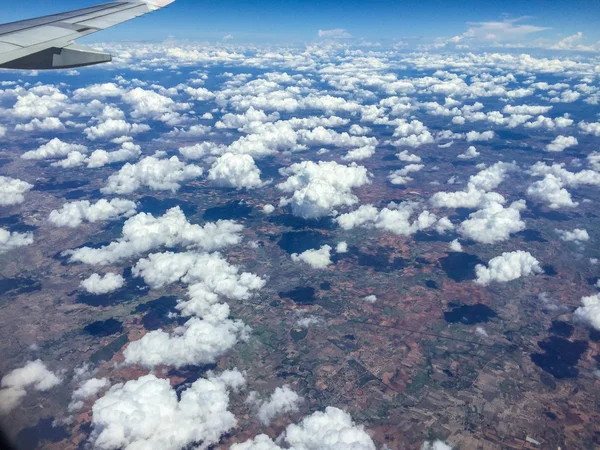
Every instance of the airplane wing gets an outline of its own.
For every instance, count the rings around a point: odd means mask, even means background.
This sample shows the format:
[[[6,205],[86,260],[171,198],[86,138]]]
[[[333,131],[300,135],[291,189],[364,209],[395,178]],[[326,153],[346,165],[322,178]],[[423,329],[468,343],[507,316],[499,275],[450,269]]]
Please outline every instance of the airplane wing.
[[[77,39],[161,8],[173,2],[175,0],[126,0],[112,2],[68,12],[4,24],[0,24],[0,68],[23,69],[49,69],[70,68],[102,63],[111,61],[111,55],[73,43]]]

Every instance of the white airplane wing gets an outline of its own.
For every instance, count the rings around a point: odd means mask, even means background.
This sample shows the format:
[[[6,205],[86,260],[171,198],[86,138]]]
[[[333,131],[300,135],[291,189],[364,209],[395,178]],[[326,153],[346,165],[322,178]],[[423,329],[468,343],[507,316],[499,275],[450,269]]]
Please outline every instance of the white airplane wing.
[[[15,22],[0,25],[0,68],[25,69],[48,69],[69,68],[102,63],[111,61],[111,55],[89,48],[78,45],[73,42],[77,39],[161,8],[173,2],[174,0],[127,0],[112,2],[68,12]]]

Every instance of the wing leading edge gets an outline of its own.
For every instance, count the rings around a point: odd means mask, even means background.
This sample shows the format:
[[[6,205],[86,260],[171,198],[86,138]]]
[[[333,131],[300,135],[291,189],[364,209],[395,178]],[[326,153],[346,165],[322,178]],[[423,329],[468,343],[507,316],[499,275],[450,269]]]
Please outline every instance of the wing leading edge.
[[[0,68],[23,69],[49,69],[70,68],[102,63],[111,61],[111,55],[73,43],[77,39],[161,8],[176,0],[128,0],[112,2],[68,12],[15,22],[0,25]]]

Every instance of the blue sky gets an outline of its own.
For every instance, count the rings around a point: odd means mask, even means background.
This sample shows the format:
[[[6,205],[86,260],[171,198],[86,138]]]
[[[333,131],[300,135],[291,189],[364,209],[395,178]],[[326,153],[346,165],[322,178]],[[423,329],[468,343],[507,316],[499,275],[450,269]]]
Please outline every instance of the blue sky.
[[[355,38],[374,40],[449,37],[459,35],[469,28],[468,22],[500,22],[506,19],[523,18],[516,23],[550,29],[517,37],[517,40],[537,38],[556,40],[582,31],[585,43],[593,43],[600,39],[596,21],[600,16],[600,0],[565,1],[553,0],[516,1],[512,0],[468,0],[459,2],[423,0],[416,2],[378,0],[369,2],[353,0],[324,0],[317,2],[290,0],[275,1],[269,0],[177,0],[165,10],[104,32],[94,37],[94,40],[126,39],[131,40],[161,40],[171,35],[179,39],[219,39],[228,34],[240,41],[294,41],[315,39],[319,29],[343,28]],[[0,5],[0,16],[3,22],[17,20],[102,3],[91,0],[63,0],[59,3],[54,1],[22,2],[7,0]]]

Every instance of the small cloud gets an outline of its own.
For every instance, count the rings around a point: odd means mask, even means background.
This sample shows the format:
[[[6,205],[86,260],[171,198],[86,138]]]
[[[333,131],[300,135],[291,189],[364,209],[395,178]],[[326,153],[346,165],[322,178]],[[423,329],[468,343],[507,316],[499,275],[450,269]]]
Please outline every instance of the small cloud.
[[[224,40],[225,41],[234,39],[234,36],[230,34],[226,34],[228,35],[223,36],[222,40]]]
[[[318,37],[322,39],[349,39],[353,36],[344,29],[338,28],[339,29],[322,30],[318,30]]]

